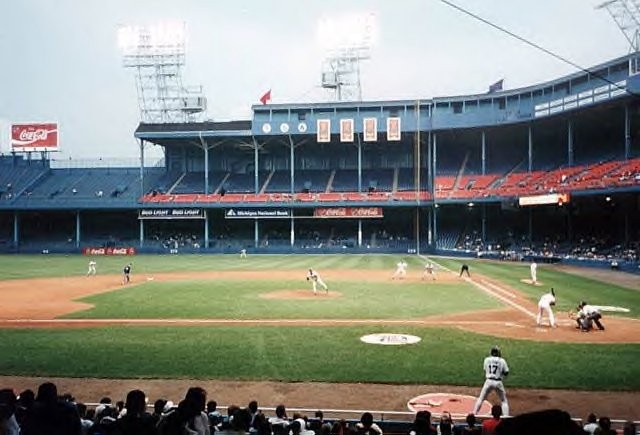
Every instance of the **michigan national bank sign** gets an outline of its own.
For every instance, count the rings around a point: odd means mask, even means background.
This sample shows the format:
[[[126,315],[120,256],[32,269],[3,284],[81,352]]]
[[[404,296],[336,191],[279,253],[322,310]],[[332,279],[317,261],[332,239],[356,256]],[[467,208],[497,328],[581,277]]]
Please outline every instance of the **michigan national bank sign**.
[[[292,214],[290,209],[267,209],[253,208],[249,209],[237,208],[233,208],[225,211],[225,219],[283,219],[290,218]]]

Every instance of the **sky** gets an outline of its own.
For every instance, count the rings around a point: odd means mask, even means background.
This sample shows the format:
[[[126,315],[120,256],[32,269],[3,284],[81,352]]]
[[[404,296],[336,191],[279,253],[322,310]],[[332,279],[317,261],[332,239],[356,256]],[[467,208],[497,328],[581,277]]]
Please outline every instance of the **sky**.
[[[375,14],[376,29],[370,59],[361,63],[363,100],[412,99],[486,92],[490,84],[502,79],[507,90],[548,81],[577,71],[573,68],[457,11],[438,0],[105,0],[4,0],[0,5],[0,94],[1,152],[9,151],[7,124],[17,122],[54,120],[60,122],[61,150],[55,159],[136,159],[140,151],[133,134],[140,118],[133,70],[123,68],[116,32],[121,25],[150,25],[163,21],[184,21],[187,29],[187,56],[182,78],[185,84],[202,85],[208,101],[207,120],[251,119],[251,107],[267,89],[272,89],[272,103],[331,101],[332,95],[319,87],[323,49],[318,37],[319,20],[350,14]],[[602,0],[453,0],[457,4],[587,68],[628,53],[628,43],[606,11],[594,9]]]

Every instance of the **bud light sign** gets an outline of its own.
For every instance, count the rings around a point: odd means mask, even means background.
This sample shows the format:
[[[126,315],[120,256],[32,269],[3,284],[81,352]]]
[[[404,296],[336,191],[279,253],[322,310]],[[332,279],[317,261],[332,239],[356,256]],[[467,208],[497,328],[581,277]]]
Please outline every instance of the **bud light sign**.
[[[11,129],[11,152],[51,151],[59,151],[59,132],[57,123],[26,123],[24,124],[12,124]]]

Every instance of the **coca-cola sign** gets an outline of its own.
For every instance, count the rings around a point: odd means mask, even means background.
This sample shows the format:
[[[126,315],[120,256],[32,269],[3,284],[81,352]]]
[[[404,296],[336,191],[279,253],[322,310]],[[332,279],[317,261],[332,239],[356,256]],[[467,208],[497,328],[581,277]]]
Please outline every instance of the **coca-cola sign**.
[[[11,129],[11,149],[15,152],[42,151],[57,151],[59,148],[59,132],[57,123],[27,123],[23,124],[12,124]]]
[[[316,208],[314,211],[314,217],[321,218],[379,218],[383,217],[383,211],[381,207],[333,207],[331,208]]]
[[[135,255],[136,251],[134,247],[87,247],[83,249],[83,255],[94,256],[131,255]]]

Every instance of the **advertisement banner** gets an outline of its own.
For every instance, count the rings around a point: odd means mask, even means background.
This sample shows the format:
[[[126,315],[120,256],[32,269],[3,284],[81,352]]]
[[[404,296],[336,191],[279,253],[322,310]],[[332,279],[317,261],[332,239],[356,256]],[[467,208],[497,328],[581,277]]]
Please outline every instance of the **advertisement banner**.
[[[11,125],[11,152],[24,152],[55,151],[59,151],[59,135],[58,124],[54,122],[48,123],[24,123]]]
[[[145,209],[139,210],[139,215],[138,219],[204,219],[204,209],[186,208],[176,208],[174,209]]]
[[[314,217],[319,218],[383,218],[383,211],[381,207],[333,207],[331,208],[316,208],[314,211]]]
[[[328,143],[331,141],[331,137],[330,120],[328,119],[318,119],[317,122],[317,143]]]
[[[364,141],[370,142],[377,141],[377,118],[364,118],[363,121]]]
[[[401,119],[398,117],[388,117],[387,120],[387,141],[401,141]]]
[[[340,119],[340,142],[354,142],[354,119]]]
[[[232,209],[225,210],[225,219],[281,219],[290,218],[292,214],[290,209],[241,209],[236,208]]]
[[[134,255],[137,253],[134,247],[87,247],[82,249],[82,254],[88,256],[95,256]]]
[[[570,201],[570,195],[567,193],[560,194],[551,194],[519,197],[518,201],[520,206],[525,206],[544,205],[553,204],[562,205]]]

